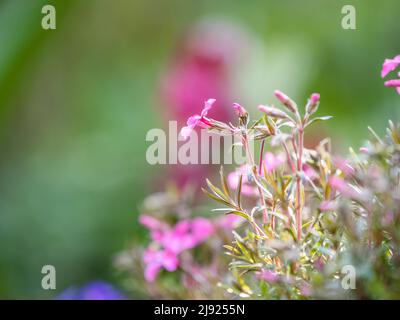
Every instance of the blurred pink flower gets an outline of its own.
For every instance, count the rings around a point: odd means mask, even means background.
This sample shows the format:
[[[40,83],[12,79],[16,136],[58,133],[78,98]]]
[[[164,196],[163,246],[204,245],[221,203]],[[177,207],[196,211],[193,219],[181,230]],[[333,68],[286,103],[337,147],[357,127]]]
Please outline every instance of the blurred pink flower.
[[[267,173],[270,173],[274,171],[285,162],[285,157],[283,154],[279,154],[275,155],[274,153],[270,152],[266,152],[264,156],[264,166]],[[264,169],[263,167],[262,170]]]
[[[386,77],[389,73],[395,70],[400,64],[400,55],[396,55],[393,59],[385,59],[385,60],[382,66],[381,75],[382,78]]]
[[[248,196],[252,196],[256,194],[256,189],[255,187],[251,185],[251,181],[249,179],[250,172],[250,168],[246,165],[242,165],[234,171],[228,174],[227,179],[228,184],[231,189],[236,190],[238,186],[240,180],[240,176],[242,176],[242,188],[241,190],[243,194]]]
[[[346,197],[353,198],[359,198],[362,196],[343,179],[337,176],[331,176],[329,180],[329,182],[330,186],[338,191],[343,195]]]
[[[231,230],[237,227],[242,220],[244,219],[240,217],[240,216],[232,214],[228,214],[228,215],[223,216],[218,219],[217,222],[218,227],[219,227],[226,230]]]
[[[333,162],[336,167],[342,171],[345,175],[349,175],[353,174],[355,170],[354,169],[346,159],[336,156],[338,157],[334,157]]]
[[[214,99],[209,99],[204,103],[204,107],[200,115],[195,115],[188,118],[187,122],[187,126],[183,127],[181,130],[180,135],[185,139],[187,139],[190,135],[194,128],[197,126],[204,128],[210,127],[210,123],[208,118],[206,117],[209,111],[212,107],[216,100]]]
[[[156,219],[145,215],[140,217],[140,222],[150,230],[152,234],[153,244],[148,247],[144,253],[143,257],[143,261],[145,265],[145,279],[150,282],[154,281],[160,270],[164,268],[168,271],[175,271],[179,264],[179,254],[186,250],[193,248],[205,241],[215,232],[215,228],[212,222],[208,219],[199,217],[191,220],[181,220],[172,228],[163,224]]]
[[[309,165],[307,164],[303,164],[302,169],[305,175],[311,180],[313,180],[317,178],[318,177],[318,173]]]
[[[166,250],[160,250],[154,249],[150,247],[145,250],[143,257],[143,261],[145,264],[145,270],[144,274],[146,281],[150,282],[154,282],[158,274],[163,268],[170,272],[175,271],[179,265],[179,261],[177,255],[173,253]]]

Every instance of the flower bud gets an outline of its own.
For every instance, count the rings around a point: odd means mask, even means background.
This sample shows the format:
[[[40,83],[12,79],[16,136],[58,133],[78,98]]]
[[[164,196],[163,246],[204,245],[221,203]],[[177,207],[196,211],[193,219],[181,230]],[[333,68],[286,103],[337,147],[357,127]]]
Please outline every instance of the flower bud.
[[[269,116],[277,118],[284,119],[288,118],[288,115],[284,112],[274,107],[259,105],[258,108],[260,111],[268,115]]]
[[[306,106],[306,110],[307,114],[311,115],[312,114],[316,112],[318,108],[320,98],[320,94],[318,93],[313,93],[310,97]]]
[[[285,94],[282,92],[278,90],[275,90],[275,95],[279,101],[283,103],[291,112],[296,113],[298,112],[298,109],[296,103]]]
[[[239,117],[247,117],[248,113],[245,108],[243,108],[240,104],[236,103],[234,103],[233,106],[233,108]]]

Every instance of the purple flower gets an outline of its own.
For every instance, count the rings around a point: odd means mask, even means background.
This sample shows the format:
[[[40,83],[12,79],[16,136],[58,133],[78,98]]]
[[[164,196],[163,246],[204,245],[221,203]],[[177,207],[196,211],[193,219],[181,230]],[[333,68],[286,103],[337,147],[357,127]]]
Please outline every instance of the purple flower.
[[[75,287],[71,287],[67,289],[57,296],[56,300],[123,300],[127,298],[124,295],[116,289],[110,284],[102,281],[96,281],[92,282],[85,286],[80,288]]]

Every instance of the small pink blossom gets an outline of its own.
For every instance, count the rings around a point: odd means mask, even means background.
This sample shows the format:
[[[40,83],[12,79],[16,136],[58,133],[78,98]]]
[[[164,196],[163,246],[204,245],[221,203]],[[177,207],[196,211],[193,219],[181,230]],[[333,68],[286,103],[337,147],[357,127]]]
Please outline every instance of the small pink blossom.
[[[264,163],[265,169],[267,173],[270,173],[274,171],[279,167],[285,162],[285,156],[282,154],[275,155],[274,153],[270,152],[266,152],[264,156]]]
[[[248,196],[252,196],[256,194],[256,189],[255,187],[251,185],[251,181],[249,179],[250,168],[246,165],[243,165],[234,171],[228,174],[227,178],[228,184],[230,188],[235,190],[238,186],[240,180],[240,176],[242,176],[242,188],[241,190],[243,194]]]
[[[360,147],[359,151],[362,153],[367,154],[369,153],[369,149],[365,147]]]
[[[175,254],[166,250],[158,250],[151,248],[145,250],[143,257],[143,261],[145,264],[145,271],[144,275],[147,282],[154,282],[158,274],[161,270],[163,268],[170,272],[174,271],[178,268],[179,264],[179,260]]]
[[[166,228],[166,224],[151,216],[147,215],[140,215],[139,218],[139,222],[148,229],[152,230],[157,229],[164,229]]]
[[[382,78],[386,77],[389,73],[395,70],[400,64],[400,55],[398,55],[392,59],[385,59],[385,60],[382,66],[381,75]]]
[[[186,140],[197,125],[203,128],[207,128],[210,127],[210,120],[206,117],[209,111],[212,107],[216,100],[214,99],[208,99],[205,103],[202,111],[200,115],[195,115],[188,118],[187,122],[187,126],[183,127],[181,130],[180,135]]]
[[[180,221],[172,227],[165,224],[152,217],[143,214],[138,220],[151,231],[153,241],[153,246],[151,246],[144,252],[143,259],[145,266],[145,279],[150,282],[154,281],[161,269],[165,269],[170,272],[175,271],[179,264],[179,254],[186,250],[193,248],[205,241],[215,233],[215,227],[211,221],[205,218],[199,217],[192,220],[185,219]]]

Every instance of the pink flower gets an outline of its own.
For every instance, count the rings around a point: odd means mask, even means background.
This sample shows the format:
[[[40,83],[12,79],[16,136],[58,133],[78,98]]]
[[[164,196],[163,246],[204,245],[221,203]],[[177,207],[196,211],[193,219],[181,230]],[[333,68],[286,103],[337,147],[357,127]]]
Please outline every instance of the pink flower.
[[[382,78],[386,77],[389,73],[395,70],[400,64],[400,55],[398,55],[392,59],[385,59],[385,60],[382,66],[381,75]]]
[[[190,117],[187,121],[187,126],[183,127],[181,130],[180,135],[186,140],[190,135],[193,130],[196,126],[199,126],[203,128],[207,128],[210,127],[210,120],[206,117],[208,113],[208,112],[212,107],[216,100],[214,99],[208,99],[205,103],[202,111],[200,115],[195,115]]]
[[[159,272],[163,268],[170,272],[174,271],[178,268],[179,264],[179,260],[175,254],[166,250],[157,250],[150,247],[145,250],[143,257],[143,261],[145,264],[145,271],[144,275],[147,282],[154,282]]]
[[[212,222],[207,219],[199,217],[192,219],[192,222],[191,229],[193,240],[194,238],[194,244],[195,246],[208,239],[215,232],[215,228]]]
[[[150,230],[159,229],[164,229],[168,226],[163,222],[162,222],[155,218],[151,216],[147,215],[140,215],[139,218],[139,222],[148,229]]]
[[[359,150],[361,153],[368,154],[369,153],[369,149],[366,147],[360,147]]]
[[[252,196],[256,194],[256,188],[252,185],[250,179],[249,181],[250,170],[248,166],[246,165],[242,165],[242,166],[238,168],[234,171],[228,174],[227,179],[229,187],[235,191],[238,186],[238,184],[240,180],[240,176],[242,176],[242,188],[241,190],[243,194],[248,196]]]
[[[280,154],[276,155],[271,152],[266,152],[264,156],[264,163],[265,169],[267,173],[270,173],[274,171],[285,162],[285,156],[282,154]]]
[[[258,271],[258,276],[260,279],[270,283],[274,283],[278,281],[279,279],[279,275],[276,273],[272,271],[267,269],[264,269],[259,272]]]
[[[145,277],[146,281],[153,282],[156,278],[161,269],[165,269],[170,272],[175,271],[179,264],[179,254],[186,250],[193,248],[205,241],[215,232],[215,228],[212,222],[207,219],[199,217],[192,220],[181,220],[172,228],[152,217],[144,215],[140,217],[140,222],[148,228],[151,232],[154,246],[149,247],[144,253],[143,257],[143,261],[145,265]]]

